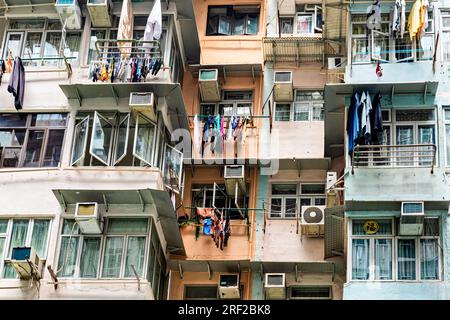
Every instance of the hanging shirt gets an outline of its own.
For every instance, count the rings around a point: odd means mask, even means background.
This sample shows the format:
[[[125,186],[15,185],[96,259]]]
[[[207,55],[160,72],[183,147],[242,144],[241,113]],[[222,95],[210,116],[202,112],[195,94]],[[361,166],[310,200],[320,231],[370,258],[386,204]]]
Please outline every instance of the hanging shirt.
[[[231,141],[233,138],[233,129],[232,125],[233,121],[232,118],[234,117],[230,117],[229,120],[227,134],[227,140]]]
[[[370,116],[372,112],[372,104],[370,96],[368,90],[366,93],[366,97],[364,115],[365,119],[364,136],[367,138],[365,139],[370,139],[371,129],[371,125]]]
[[[401,0],[396,0],[394,6],[393,16],[392,23],[392,31],[393,37],[397,38],[400,36],[401,30]]]
[[[380,0],[375,0],[375,2],[367,8],[367,16],[366,25],[367,29],[372,30],[377,29],[375,30],[380,30],[381,28],[381,5]]]
[[[382,118],[381,99],[381,95],[379,91],[374,97],[372,101],[371,125],[371,136],[372,144],[380,144],[382,141],[382,139],[379,139],[379,134],[383,132],[383,122]]]
[[[347,125],[346,127],[348,139],[348,150],[349,154],[352,154],[355,145],[355,141],[357,137],[359,132],[358,109],[360,102],[360,96],[358,92],[355,92],[351,98],[351,103],[348,111],[347,120]]]
[[[401,0],[401,6],[400,23],[401,21],[400,30],[401,38],[403,39],[404,34],[405,30],[406,20],[406,4],[405,0]]]
[[[7,87],[8,92],[12,93],[15,99],[14,104],[16,109],[18,110],[23,108],[24,95],[25,81],[25,70],[20,57],[16,57],[15,59],[13,68],[10,76],[8,88]]]
[[[421,11],[420,10],[421,18],[421,22],[420,35],[422,35],[428,27],[428,10],[429,4],[428,0],[422,0]]]
[[[420,0],[416,0],[416,1],[413,5],[408,18],[408,28],[410,36],[411,41],[413,41],[413,39],[419,32],[420,34],[421,24],[421,9],[422,1]]]
[[[211,235],[211,230],[212,220],[210,218],[206,218],[205,220],[204,218],[203,225],[203,234],[207,235]]]

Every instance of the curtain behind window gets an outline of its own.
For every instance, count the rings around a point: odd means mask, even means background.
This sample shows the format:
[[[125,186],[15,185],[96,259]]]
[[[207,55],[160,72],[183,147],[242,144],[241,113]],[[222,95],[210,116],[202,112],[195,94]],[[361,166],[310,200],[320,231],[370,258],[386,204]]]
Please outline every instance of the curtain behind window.
[[[102,277],[107,278],[116,278],[120,277],[120,271],[122,258],[124,241],[124,237],[108,237],[106,240],[106,244],[105,248],[103,268],[102,273]]]
[[[416,277],[416,266],[415,239],[398,239],[398,280],[414,280]]]
[[[369,276],[369,239],[352,239],[352,279],[357,280],[368,280]]]
[[[421,257],[420,261],[421,265],[421,280],[433,280],[439,278],[439,254],[438,239],[420,239],[421,250]]]
[[[95,278],[97,277],[99,258],[100,250],[100,246],[101,238],[84,238],[83,243],[83,247],[81,255],[80,268],[80,278]]]
[[[50,220],[35,220],[34,222],[31,243],[31,245],[35,250],[38,255],[41,259],[45,258],[46,254],[46,247],[49,228],[50,222]]]
[[[375,239],[375,280],[392,280],[392,239]]]
[[[125,277],[136,277],[131,266],[132,264],[140,278],[143,274],[143,270],[145,250],[145,243],[146,237],[129,237],[128,240],[127,252],[125,270]]]

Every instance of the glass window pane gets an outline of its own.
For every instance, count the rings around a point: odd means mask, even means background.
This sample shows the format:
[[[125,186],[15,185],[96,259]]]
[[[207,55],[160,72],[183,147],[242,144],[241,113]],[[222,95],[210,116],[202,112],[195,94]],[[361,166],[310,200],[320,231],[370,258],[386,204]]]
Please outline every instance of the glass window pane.
[[[241,35],[245,33],[245,21],[246,16],[241,14],[237,15],[235,15],[233,33],[235,35]]]
[[[309,110],[310,108],[308,103],[294,103],[294,121],[308,121],[309,119]]]
[[[324,114],[323,105],[321,104],[313,104],[313,112],[312,116],[313,120],[317,121],[321,121],[324,120]]]
[[[19,148],[15,147],[16,148],[7,148],[3,150],[4,155],[3,158],[3,167],[9,167],[9,168],[13,167],[17,167],[19,166],[19,162],[21,151],[22,150],[19,146]]]
[[[297,184],[272,184],[272,195],[296,195],[297,193]]]
[[[246,34],[251,35],[256,35],[258,32],[258,25],[259,15],[251,14],[249,15],[247,15],[246,30]]]
[[[156,262],[156,254],[155,249],[153,244],[150,245],[149,253],[148,264],[147,275],[147,279],[153,287],[153,282],[154,266]]]
[[[19,114],[15,113],[17,114],[0,114],[0,127],[12,128],[13,127],[25,127],[26,125],[27,119],[27,115],[25,114]]]
[[[111,143],[112,125],[108,122],[101,116],[97,113],[94,114],[94,120],[92,136],[90,150],[91,148],[91,154],[103,163],[108,165],[109,154]]]
[[[439,228],[439,219],[437,218],[428,218],[424,219],[424,228],[423,235],[426,236],[439,236],[440,233]]]
[[[280,25],[281,33],[284,34],[292,34],[293,32],[293,18],[280,18]]]
[[[5,263],[4,266],[3,278],[8,279],[13,279],[18,278],[18,276],[14,268],[11,263]]]
[[[282,201],[282,199],[280,198],[272,198],[271,201],[271,207],[270,216],[273,217],[281,217]]]
[[[398,250],[397,254],[398,258],[398,280],[416,280],[416,256],[415,239],[398,239]]]
[[[234,107],[232,103],[227,103],[229,104],[219,104],[219,113],[220,115],[229,116],[234,115]]]
[[[352,41],[352,61],[356,63],[359,62],[369,62],[370,60],[369,50],[368,43],[367,39],[365,37],[363,38],[353,38]],[[364,25],[360,25],[361,30],[365,30],[365,23]]]
[[[106,240],[102,273],[102,277],[107,278],[116,278],[120,277],[120,273],[123,251],[124,237],[107,237]]]
[[[74,139],[73,143],[72,152],[71,164],[73,165],[77,163],[84,158],[88,134],[89,124],[89,116],[85,118],[75,126],[74,135]]]
[[[23,30],[32,29],[43,29],[45,25],[45,20],[43,19],[15,19],[10,21],[10,29],[25,29]]]
[[[446,120],[450,120],[450,109],[445,109],[444,115],[445,119]],[[1,115],[0,117],[0,122],[1,120]]]
[[[106,37],[106,30],[92,30],[90,39],[88,57],[88,63],[99,60],[100,58],[97,53],[96,45],[96,41],[98,40],[105,39]]]
[[[25,246],[26,244],[26,240],[29,221],[30,220],[13,220],[13,224],[11,237],[8,254],[8,257],[11,257],[13,247],[18,247]]]
[[[421,257],[420,261],[421,265],[421,280],[435,280],[439,279],[439,248],[437,239],[420,239],[420,253]]]
[[[78,60],[79,55],[80,51],[81,36],[81,32],[67,32],[65,42],[64,54],[68,59],[70,58],[74,58],[68,61],[72,63]]]
[[[126,156],[128,143],[129,124],[130,118],[130,114],[126,114],[121,121],[118,128],[116,145],[115,154],[115,165],[117,164]]]
[[[251,115],[251,104],[249,103],[238,103],[236,112],[237,116],[247,116]]]
[[[6,241],[6,237],[0,237],[0,262],[3,258],[4,250]]]
[[[224,100],[252,100],[252,91],[240,91],[228,90],[223,92],[224,98]]]
[[[376,60],[385,61],[389,61],[389,35],[387,34],[382,34],[378,32],[374,31],[372,31],[373,42],[372,43],[373,47],[372,48],[372,59]],[[407,51],[407,56],[409,57],[411,55],[411,51],[410,49],[405,51]],[[395,52],[403,52],[396,46],[397,51]],[[398,44],[398,41],[395,42]]]
[[[58,57],[60,56],[59,52],[60,52],[61,39],[62,35],[61,32],[48,32],[46,38],[46,40],[44,50],[44,58],[53,58]],[[49,60],[44,62],[45,65],[50,65],[54,66],[59,64],[62,61],[58,60]]]
[[[67,114],[51,113],[49,114],[33,114],[32,117],[31,122],[31,126],[42,127],[59,126],[64,127],[66,124],[67,118]]]
[[[297,209],[297,199],[295,198],[286,198],[285,201],[285,217],[288,218],[296,217]]]
[[[25,152],[25,157],[23,165],[25,167],[38,167],[40,159],[43,142],[44,136],[44,130],[30,130],[29,132],[27,144]]]
[[[47,240],[49,231],[50,220],[41,220],[35,219],[34,222],[32,234],[31,245],[35,250],[39,257],[42,259],[46,257]]]
[[[369,239],[352,239],[352,280],[369,280]]]
[[[65,236],[61,238],[61,245],[59,258],[58,263],[58,270],[57,275],[63,277],[75,277],[77,254],[78,250],[79,238],[78,236],[73,236],[71,237]]]
[[[315,198],[314,201],[314,205],[317,205],[315,206],[320,205],[318,206],[326,205],[326,198]]]
[[[308,34],[309,33],[313,33],[313,23],[312,15],[298,15],[297,18],[297,33],[304,33]]]
[[[108,222],[108,233],[147,233],[148,220],[147,218],[111,218]]]
[[[180,189],[182,168],[182,153],[174,148],[166,145],[165,153],[163,170],[164,178],[164,183],[169,186],[178,190]]]
[[[128,237],[128,242],[126,259],[125,272],[125,277],[135,277],[135,274],[132,268],[132,264],[139,277],[142,277],[143,273],[144,258],[145,252],[145,243],[146,237]]]
[[[80,269],[80,278],[96,278],[97,276],[99,261],[100,248],[101,238],[84,238],[83,242],[83,246],[81,254]]]
[[[134,154],[135,156],[145,162],[149,165],[151,165],[152,157],[153,156],[154,144],[156,125],[148,119],[140,115],[138,115],[137,121],[136,138]]]
[[[47,143],[46,150],[44,155],[43,166],[46,167],[56,167],[59,165],[61,158],[61,154],[64,137],[65,131],[63,130],[49,130]]]
[[[325,185],[323,184],[301,184],[301,194],[325,194]]]
[[[34,61],[26,61],[27,58],[28,59],[39,59],[41,56],[41,52],[42,32],[28,32],[26,37],[25,44],[22,55],[22,57],[25,61],[23,62],[24,66],[36,66],[40,65],[38,60]]]
[[[276,104],[275,113],[275,121],[289,121],[290,119],[290,111],[291,105],[289,104]]]
[[[15,34],[9,33],[7,36],[8,41],[7,39],[6,49],[4,53],[4,58],[6,59],[10,56],[13,60],[16,56],[20,56],[20,52],[21,52],[23,33]]]
[[[435,120],[435,115],[434,109],[429,109],[425,110],[397,110],[396,113],[396,121],[431,121]]]
[[[8,219],[0,219],[0,234],[2,234],[6,233],[8,224]]]
[[[75,235],[79,234],[79,227],[75,220],[69,219],[64,219],[63,223],[62,234],[67,235]]]
[[[375,239],[375,280],[392,280],[392,239]]]

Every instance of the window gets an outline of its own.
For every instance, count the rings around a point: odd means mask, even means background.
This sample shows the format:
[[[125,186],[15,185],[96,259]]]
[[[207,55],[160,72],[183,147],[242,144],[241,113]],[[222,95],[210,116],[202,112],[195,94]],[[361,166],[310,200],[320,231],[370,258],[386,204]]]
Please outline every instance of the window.
[[[56,113],[32,114],[15,113],[13,114],[0,114],[0,168],[23,167],[57,167],[60,163],[67,119],[67,114]]]
[[[89,278],[93,279],[104,278],[135,278],[134,269],[140,277],[144,277],[147,260],[146,247],[148,239],[148,233],[149,218],[107,218],[104,234],[100,235],[87,235],[81,234],[78,226],[73,219],[64,219],[61,233],[57,275],[63,278]]]
[[[296,90],[295,99],[294,103],[275,103],[275,111],[274,113],[275,117],[275,121],[324,121],[323,98],[323,91],[302,91]]]
[[[446,9],[448,10],[441,10],[441,18],[442,38],[442,42],[443,60],[446,61],[450,61],[450,10]]]
[[[133,119],[130,113],[121,113],[114,111],[105,111],[99,112],[95,111],[93,112],[78,112],[76,118],[72,148],[71,165],[82,166],[96,166],[100,165],[113,166],[131,166],[135,165],[142,166],[158,166],[162,169],[162,151],[158,147],[158,141],[167,141],[161,130],[157,130],[157,124],[139,112]],[[160,122],[160,126],[165,127]]]
[[[228,197],[225,191],[225,184],[216,184],[216,191],[214,192],[214,184],[194,184],[192,187],[192,207],[197,208],[212,208],[214,202],[214,206],[219,209],[225,208],[230,216],[230,219],[243,219],[241,213],[237,207],[235,203],[235,199],[234,194],[232,197]],[[241,207],[245,207],[249,200],[248,197],[238,196],[238,203],[243,204],[245,205]],[[243,212],[245,218],[246,214],[247,216],[246,212]]]
[[[184,298],[184,300],[208,300],[206,299],[216,300],[218,296],[218,289],[217,285],[185,285]]]
[[[450,166],[450,108],[444,108],[444,113],[445,133],[445,142],[446,148],[445,146],[446,158],[446,166]]]
[[[305,299],[310,300],[315,299],[313,300],[320,299],[332,299],[332,288],[329,286],[292,286],[294,287],[290,287],[290,299]]]
[[[254,35],[258,34],[259,28],[259,16],[260,10],[259,6],[245,5],[247,6],[209,6],[208,10],[207,29],[206,34],[207,36],[216,35]]]
[[[10,219],[0,218],[0,278],[14,279],[18,277],[13,267],[8,261],[11,257],[12,251],[14,247],[27,246],[33,247],[40,259],[46,259],[50,223],[50,219]]]
[[[78,61],[81,37],[81,30],[70,30],[65,33],[65,41],[63,41],[62,26],[59,20],[41,19],[19,19],[15,20],[10,20],[6,35],[5,49],[2,55],[6,59],[11,52],[11,57],[20,56],[25,66],[62,66],[64,61],[60,60],[62,51],[72,64],[76,65]]]
[[[322,31],[323,20],[322,19],[322,10],[321,6],[312,4],[302,4],[297,6],[295,16],[287,17],[280,17],[279,21],[280,25],[279,24],[280,31],[282,35],[290,35],[294,34],[299,35],[307,35],[320,34]]]
[[[222,101],[218,103],[200,103],[200,114],[205,115],[216,115],[218,114],[226,116],[249,116],[252,114],[253,104],[253,92],[249,90],[241,91],[236,91],[224,90],[222,96]],[[202,121],[205,121],[205,118],[202,118]]]
[[[293,183],[274,183],[271,185],[270,212],[270,218],[297,218],[297,213],[301,214],[302,208],[304,206],[321,206],[326,204],[325,188],[325,184],[301,183]]]
[[[418,237],[404,237],[396,235],[394,225],[398,223],[398,219],[352,219],[351,244],[351,280],[390,280],[398,281],[407,280],[411,281],[420,280],[440,280],[439,218],[426,218],[424,221],[424,232],[422,236]],[[372,229],[367,226],[374,225],[374,221],[378,227]]]
[[[366,15],[358,14],[351,15],[351,29],[352,63],[368,63],[372,61],[389,62],[402,62],[424,60],[432,60],[434,52],[434,20],[433,9],[428,11],[429,24],[422,37],[411,42],[407,29],[402,38],[395,38],[391,31],[391,21],[388,13],[381,13],[381,30],[366,30]],[[410,15],[407,11],[406,16]]]

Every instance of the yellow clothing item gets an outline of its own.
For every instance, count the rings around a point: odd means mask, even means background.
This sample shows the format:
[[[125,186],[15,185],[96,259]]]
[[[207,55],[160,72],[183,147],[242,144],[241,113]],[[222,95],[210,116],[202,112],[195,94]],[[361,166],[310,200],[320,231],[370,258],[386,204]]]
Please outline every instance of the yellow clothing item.
[[[108,80],[109,75],[105,64],[103,64],[100,77],[101,81],[105,81]]]
[[[420,0],[416,0],[410,12],[408,19],[408,29],[410,36],[412,42],[414,36],[421,33],[420,32],[421,27],[423,24],[423,18],[421,17],[422,7],[422,1]]]

